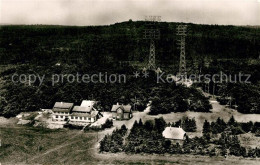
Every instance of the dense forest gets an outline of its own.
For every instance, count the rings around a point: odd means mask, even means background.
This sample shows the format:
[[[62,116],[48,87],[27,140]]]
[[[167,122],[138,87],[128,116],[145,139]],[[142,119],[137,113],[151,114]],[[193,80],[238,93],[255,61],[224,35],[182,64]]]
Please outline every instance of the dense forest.
[[[1,26],[0,41],[0,63],[4,64],[32,62],[40,65],[53,64],[58,61],[68,63],[74,63],[76,62],[100,65],[109,64],[117,65],[119,61],[133,61],[144,62],[148,57],[149,41],[144,39],[143,34],[145,29],[147,28],[145,22],[140,21],[138,22],[129,21],[127,22],[119,23],[108,26],[89,26],[85,27],[63,26],[48,26],[44,25],[18,26]],[[226,26],[210,25],[204,25],[188,24],[188,34],[186,40],[186,47],[187,59],[193,61],[202,61],[206,58],[211,59],[228,59],[232,58],[239,59],[255,59],[259,57],[260,47],[260,29],[251,27]],[[178,64],[179,58],[179,53],[177,44],[176,27],[179,23],[173,23],[161,22],[156,26],[160,31],[160,39],[156,41],[156,51],[157,55],[156,60],[162,67],[170,65]]]
[[[94,99],[100,101],[102,111],[110,111],[113,104],[119,103],[135,105],[135,109],[141,111],[145,109],[148,102],[153,100],[155,104],[159,97],[163,96],[167,96],[165,92],[168,92],[168,99],[172,105],[176,105],[175,107],[170,109],[166,112],[155,110],[155,108],[151,109],[152,114],[175,112],[185,112],[190,106],[187,100],[191,100],[192,103],[201,102],[200,106],[205,107],[205,111],[209,111],[210,107],[208,99],[200,92],[199,92],[193,88],[187,88],[183,86],[178,86],[174,83],[166,84],[156,82],[156,76],[151,72],[149,77],[145,79],[142,77],[136,78],[132,75],[133,69],[130,68],[126,71],[118,70],[114,70],[115,73],[123,73],[127,74],[127,81],[124,83],[81,83],[76,81],[72,82],[66,81],[57,83],[52,86],[52,80],[50,75],[55,74],[72,74],[77,72],[81,73],[85,71],[89,73],[95,73],[99,71],[87,70],[84,68],[78,68],[77,65],[59,66],[48,67],[25,65],[21,66],[17,66],[7,69],[1,73],[2,81],[0,90],[1,94],[0,103],[0,114],[9,117],[17,114],[22,111],[35,111],[41,108],[52,108],[52,107],[56,101],[72,102],[78,105],[85,99]],[[45,80],[40,86],[38,81],[36,81],[30,85],[27,83],[13,83],[11,80],[12,75],[16,73],[21,73],[25,74],[33,73],[46,74]],[[193,109],[199,111],[201,109]]]
[[[190,110],[208,112],[211,108],[207,99],[195,88],[204,86],[204,84],[197,84],[192,88],[170,84],[159,84],[154,81],[155,77],[151,76],[146,79],[133,77],[133,73],[137,70],[141,71],[147,62],[149,51],[149,41],[143,38],[143,32],[147,28],[144,21],[133,22],[132,20],[107,26],[92,26],[82,27],[70,26],[24,25],[9,25],[1,26],[0,33],[0,114],[8,117],[13,116],[22,111],[34,111],[43,108],[51,108],[56,101],[65,101],[79,104],[84,99],[95,99],[100,101],[104,110],[108,111],[114,103],[118,102],[135,105],[138,110],[143,110],[149,101],[153,101],[152,114],[165,113]],[[210,84],[210,94],[215,86],[215,94],[220,96],[221,103],[226,104],[228,97],[232,96],[232,102],[237,103],[239,112],[248,113],[260,113],[260,84],[260,64],[258,59],[260,50],[260,29],[251,27],[205,25],[188,24],[188,34],[186,39],[187,69],[189,74],[195,73],[204,74],[208,73],[212,74],[222,72],[236,74],[241,71],[251,75],[251,84]],[[177,43],[178,38],[175,34],[178,23],[161,22],[156,26],[160,31],[160,39],[155,41],[156,51],[156,61],[165,73],[177,73],[179,61],[179,51]],[[98,84],[90,83],[86,84],[74,82],[74,83],[65,82],[52,85],[51,74],[71,74],[82,73],[94,74],[99,72],[127,74],[127,83],[119,84],[102,83]],[[20,83],[16,84],[10,81],[13,74],[33,74],[46,75],[45,81],[41,84],[38,80],[32,84]]]

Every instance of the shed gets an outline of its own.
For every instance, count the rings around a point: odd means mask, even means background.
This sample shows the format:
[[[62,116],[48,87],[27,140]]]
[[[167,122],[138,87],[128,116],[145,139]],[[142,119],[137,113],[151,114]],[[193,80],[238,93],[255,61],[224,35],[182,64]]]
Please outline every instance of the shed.
[[[165,139],[178,140],[184,140],[186,136],[186,133],[182,128],[178,127],[166,127],[162,134],[163,134],[163,137],[167,138]]]

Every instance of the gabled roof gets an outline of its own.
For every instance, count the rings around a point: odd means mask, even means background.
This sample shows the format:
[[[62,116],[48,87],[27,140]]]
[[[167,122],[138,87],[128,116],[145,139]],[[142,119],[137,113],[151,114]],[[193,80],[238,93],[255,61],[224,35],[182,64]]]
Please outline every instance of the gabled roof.
[[[96,101],[88,100],[83,100],[80,106],[83,107],[93,107],[96,103]]]
[[[88,107],[76,106],[75,105],[72,111],[73,112],[81,112],[90,113],[92,110],[92,106]]]
[[[65,108],[65,109],[73,107],[74,104],[73,103],[61,102],[56,102],[54,106],[54,108]]]
[[[53,108],[53,111],[56,112],[69,112],[72,108],[74,104],[73,103],[61,102],[56,102]]]
[[[98,115],[98,111],[93,111],[90,113],[82,113],[72,112],[71,116],[72,114],[72,116],[83,117],[94,117]]]
[[[164,137],[168,139],[184,140],[184,137],[186,133],[182,128],[176,127],[166,127],[162,134],[163,134]]]
[[[117,105],[113,105],[111,111],[114,112],[118,110],[119,108],[123,110],[125,112],[131,112],[131,105],[123,105],[115,104]]]

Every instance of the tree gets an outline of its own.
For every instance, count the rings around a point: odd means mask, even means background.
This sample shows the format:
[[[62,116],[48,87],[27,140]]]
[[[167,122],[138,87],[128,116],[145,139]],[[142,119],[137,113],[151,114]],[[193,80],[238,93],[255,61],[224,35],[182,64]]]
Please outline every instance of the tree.
[[[216,156],[216,149],[214,147],[212,150],[211,148],[209,155],[212,156]]]
[[[153,122],[151,120],[147,120],[144,125],[145,129],[149,131],[152,131],[154,127]]]
[[[211,132],[211,129],[210,124],[206,119],[203,125],[203,134],[206,134]]]
[[[237,123],[236,122],[233,115],[232,115],[228,122],[228,125],[231,126],[231,125],[236,126]]]
[[[167,139],[166,141],[165,139],[163,146],[166,150],[168,153],[171,146],[171,141]]]
[[[255,149],[254,149],[250,147],[248,150],[248,157],[255,157],[256,156],[256,152]]]
[[[140,127],[144,126],[143,125],[142,119],[140,118],[138,125]]]
[[[195,132],[197,127],[196,128],[196,123],[195,118],[190,119],[187,117],[186,117],[182,119],[181,125],[186,132]]]
[[[246,123],[241,123],[241,127],[243,130],[243,131],[247,132],[252,131],[253,126],[253,122],[251,121],[250,121]]]
[[[121,131],[123,135],[126,133],[127,129],[124,123],[121,127],[120,131]]]
[[[191,130],[192,132],[196,132],[197,127],[196,126],[196,122],[195,118],[192,118],[191,122],[190,126],[191,124]]]
[[[113,125],[113,121],[109,119],[107,119],[103,125],[102,123],[102,129],[109,128],[111,128]]]
[[[221,155],[226,157],[228,153],[227,148],[224,146],[222,146],[221,149]]]
[[[156,131],[157,129],[158,133],[162,133],[166,126],[166,123],[164,119],[162,118],[164,117],[159,117],[161,118],[155,119],[155,127],[154,125],[155,129]]]

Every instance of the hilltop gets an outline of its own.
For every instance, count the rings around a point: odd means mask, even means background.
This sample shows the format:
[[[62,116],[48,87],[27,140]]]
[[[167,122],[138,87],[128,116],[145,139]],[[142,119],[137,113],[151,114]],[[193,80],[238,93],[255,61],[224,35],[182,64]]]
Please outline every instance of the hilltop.
[[[144,21],[139,21],[135,22],[130,21],[104,26],[71,26],[49,25],[2,25],[0,31],[0,61],[2,64],[31,63],[36,63],[40,65],[55,64],[56,62],[75,63],[86,63],[90,65],[103,65],[107,64],[109,66],[117,64],[120,61],[132,61],[132,63],[145,63],[148,58],[149,48],[149,41],[143,39],[143,32],[147,27]],[[260,28],[256,28],[236,26],[202,25],[196,24],[188,24],[188,35],[186,39],[186,49],[187,59],[191,64],[195,61],[199,62],[208,59],[212,60],[217,59],[256,59],[259,57],[260,33]],[[157,27],[160,31],[160,40],[156,40],[156,59],[161,67],[165,67],[177,65],[179,60],[179,52],[177,42],[178,38],[176,35],[176,26],[180,23],[160,22]]]

